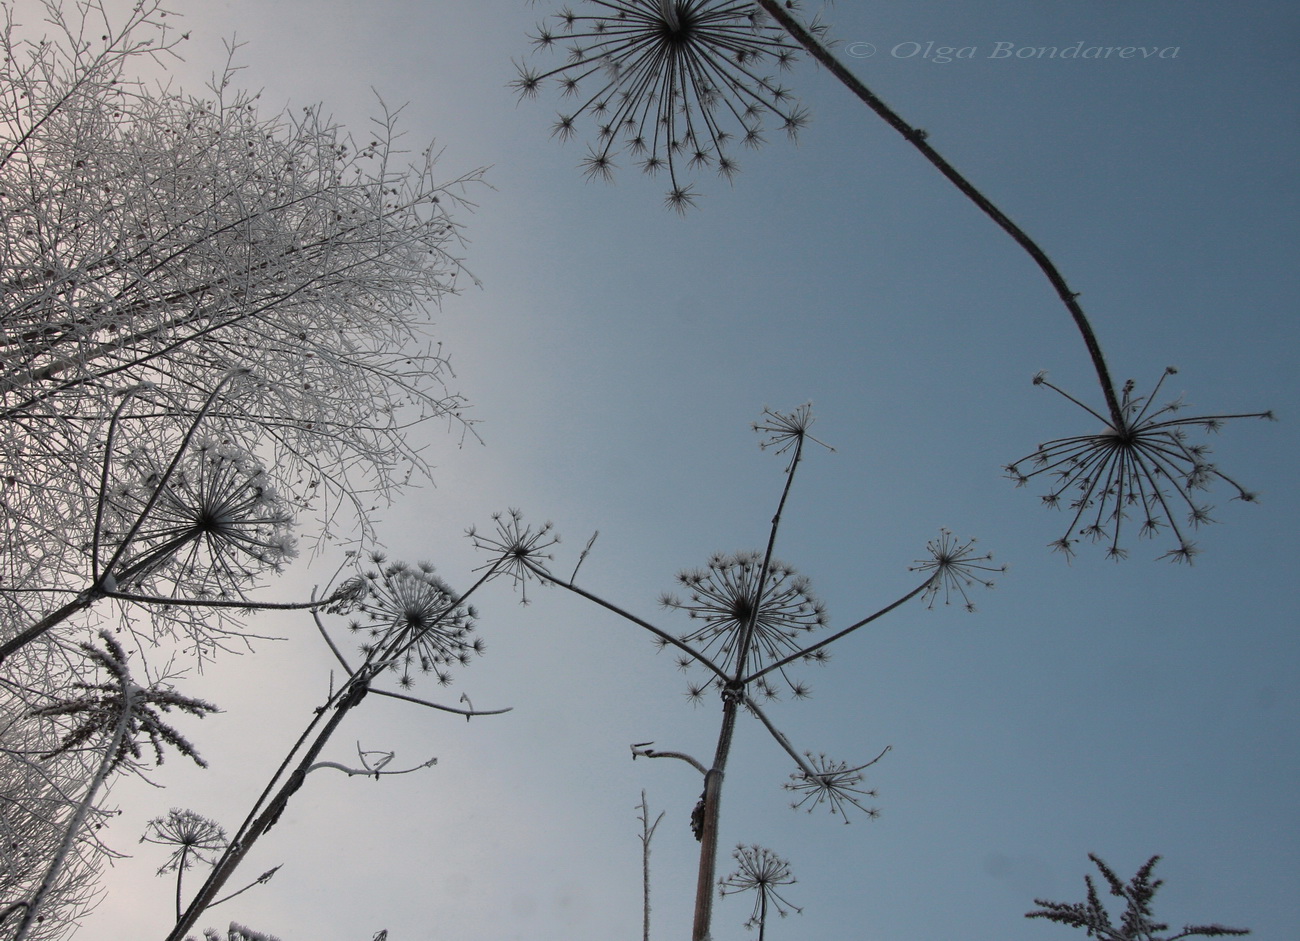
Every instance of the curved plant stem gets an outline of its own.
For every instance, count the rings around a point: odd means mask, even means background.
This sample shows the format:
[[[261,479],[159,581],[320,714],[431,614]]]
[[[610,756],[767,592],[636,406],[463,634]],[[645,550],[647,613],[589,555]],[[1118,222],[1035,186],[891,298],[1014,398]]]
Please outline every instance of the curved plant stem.
[[[1124,423],[1118,399],[1102,350],[1089,321],[1077,300],[1078,294],[1071,289],[1053,262],[1036,242],[928,144],[925,132],[911,126],[877,96],[849,70],[777,0],[758,0],[759,5],[837,79],[915,148],[946,178],[1013,239],[1036,263],[1069,313],[1084,342],[1101,386],[1114,427],[1122,427]]]

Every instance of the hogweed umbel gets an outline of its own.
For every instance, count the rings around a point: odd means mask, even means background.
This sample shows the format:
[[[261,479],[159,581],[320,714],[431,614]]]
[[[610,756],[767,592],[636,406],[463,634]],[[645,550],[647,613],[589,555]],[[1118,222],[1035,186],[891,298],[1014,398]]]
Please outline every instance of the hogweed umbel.
[[[537,50],[563,46],[569,61],[550,70],[517,64],[517,77],[509,84],[523,97],[534,97],[545,83],[553,79],[575,107],[559,114],[551,133],[562,142],[576,135],[582,118],[594,122],[596,134],[581,167],[589,178],[612,179],[616,157],[625,150],[648,175],[667,169],[670,185],[665,203],[680,212],[694,205],[698,195],[687,177],[692,171],[710,168],[729,180],[740,169],[731,151],[734,144],[757,149],[764,141],[765,126],[773,122],[793,138],[808,121],[808,112],[765,70],[771,66],[786,70],[796,59],[799,48],[752,3],[741,0],[586,0],[576,12],[566,7],[538,27],[531,40]]]
[[[669,593],[660,598],[662,606],[683,611],[702,624],[682,636],[680,640],[711,656],[727,673],[752,672],[800,651],[802,638],[828,623],[824,606],[811,593],[809,580],[778,560],[770,560],[765,571],[763,556],[755,551],[713,555],[704,570],[688,570],[677,575],[678,583],[690,594],[685,601]],[[787,676],[783,667],[779,671],[796,698],[807,693],[804,687]],[[776,693],[765,678],[759,678],[760,690],[770,697]],[[748,627],[748,649],[740,648]],[[806,660],[825,660],[813,653]]]
[[[737,869],[719,881],[719,894],[723,896],[745,892],[755,892],[754,908],[745,924],[747,928],[758,928],[760,941],[765,938],[765,927],[769,908],[775,908],[780,917],[786,917],[792,912],[801,913],[802,909],[792,904],[780,894],[780,887],[796,884],[789,862],[767,848],[756,845],[738,845],[732,854],[737,863]]]
[[[171,809],[166,816],[150,820],[140,841],[174,848],[169,858],[158,870],[159,875],[187,870],[195,861],[211,865],[214,860],[210,855],[224,850],[228,842],[225,831],[213,821],[190,810]]]
[[[264,570],[276,571],[297,553],[291,530],[293,519],[288,503],[276,493],[263,467],[254,457],[229,442],[209,439],[192,442],[169,475],[150,450],[138,447],[127,455],[120,480],[108,491],[106,502],[110,517],[102,537],[109,543],[130,538],[115,569],[124,576],[115,579],[118,589],[127,590],[153,577],[168,578],[191,598],[242,596],[243,589]]]
[[[351,621],[353,632],[369,634],[370,639],[361,646],[361,651],[375,662],[401,673],[399,684],[406,689],[414,684],[413,672],[434,676],[440,685],[448,685],[452,679],[447,667],[468,664],[472,656],[483,651],[481,638],[473,636],[475,612],[471,606],[461,604],[456,594],[427,563],[414,567],[399,562],[385,565],[383,570],[366,574],[365,594],[354,604],[364,618]]]
[[[941,593],[946,605],[951,604],[954,596],[959,597],[965,610],[974,613],[975,607],[967,591],[978,585],[990,590],[995,584],[989,574],[1005,573],[1007,566],[992,564],[992,552],[975,555],[974,545],[977,541],[973,538],[961,544],[947,528],[941,528],[939,537],[926,543],[930,558],[916,561],[909,571],[931,573],[931,578],[921,595],[931,610]]]
[[[875,789],[862,789],[857,786],[864,780],[863,770],[875,764],[883,755],[863,765],[852,767],[846,762],[832,760],[823,754],[815,756],[806,752],[808,767],[791,774],[791,780],[782,787],[801,796],[791,802],[792,809],[805,809],[809,814],[824,804],[833,815],[839,815],[845,824],[851,822],[847,811],[851,807],[863,812],[870,819],[878,818],[880,812],[877,808],[865,806],[861,800],[877,797]]]
[[[211,867],[230,844],[225,831],[213,821],[189,810],[172,809],[167,816],[150,820],[140,841],[174,848],[169,858],[157,871],[157,875],[162,876],[170,872],[176,872],[176,917],[181,917],[184,873],[197,861]]]
[[[786,413],[765,408],[762,417],[751,426],[754,432],[764,436],[759,443],[760,450],[771,450],[776,454],[783,454],[792,449],[798,454],[804,441],[811,441],[834,453],[836,448],[810,435],[809,429],[815,420],[812,414],[812,405],[810,401]]]
[[[1106,556],[1117,561],[1127,557],[1128,551],[1121,543],[1126,521],[1136,516],[1139,536],[1153,537],[1167,526],[1177,544],[1161,557],[1176,562],[1190,562],[1198,551],[1188,532],[1212,521],[1213,508],[1196,497],[1218,480],[1235,489],[1234,499],[1252,503],[1258,497],[1208,461],[1209,446],[1187,440],[1189,430],[1218,431],[1227,420],[1243,418],[1273,419],[1271,411],[1180,417],[1181,398],[1158,407],[1155,400],[1165,380],[1178,371],[1168,366],[1149,395],[1135,395],[1135,383],[1131,379],[1124,384],[1116,420],[1110,420],[1047,380],[1042,371],[1034,377],[1034,384],[1048,387],[1086,411],[1104,425],[1099,432],[1055,439],[1039,445],[1033,453],[1006,466],[1006,474],[1020,486],[1041,475],[1054,479],[1042,501],[1045,506],[1060,508],[1063,504],[1073,513],[1064,534],[1050,545],[1069,559],[1081,537],[1106,544]]]
[[[515,586],[521,590],[521,604],[528,605],[527,584],[532,580],[545,585],[550,583],[539,573],[546,573],[546,563],[554,559],[547,550],[561,541],[549,521],[536,528],[523,523],[523,513],[513,508],[506,512],[493,514],[495,533],[484,533],[471,525],[466,534],[475,548],[490,553],[491,560],[473,571],[489,571],[493,578],[502,575],[509,577]]]

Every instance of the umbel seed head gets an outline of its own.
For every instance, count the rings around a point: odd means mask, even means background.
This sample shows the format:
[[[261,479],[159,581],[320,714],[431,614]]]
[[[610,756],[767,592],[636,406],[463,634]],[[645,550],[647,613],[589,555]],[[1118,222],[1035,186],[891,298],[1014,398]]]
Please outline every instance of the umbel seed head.
[[[559,113],[551,134],[563,141],[575,136],[583,119],[593,125],[594,138],[580,167],[589,179],[612,180],[617,156],[625,155],[650,176],[666,170],[669,186],[665,204],[681,213],[695,205],[698,195],[690,178],[694,172],[711,169],[730,181],[739,168],[733,152],[738,145],[757,149],[767,128],[778,127],[793,138],[808,121],[808,113],[768,71],[789,69],[799,50],[780,27],[768,23],[755,4],[730,0],[589,0],[574,10],[565,8],[537,27],[531,38],[535,49],[553,51],[562,47],[568,62],[548,69],[519,64],[511,85],[522,98],[533,98],[551,81],[574,106]]]

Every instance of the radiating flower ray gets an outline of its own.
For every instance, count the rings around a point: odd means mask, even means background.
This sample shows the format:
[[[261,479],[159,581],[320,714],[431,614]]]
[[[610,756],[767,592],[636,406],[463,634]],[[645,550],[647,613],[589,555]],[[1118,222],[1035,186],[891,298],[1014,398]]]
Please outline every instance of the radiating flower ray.
[[[1043,372],[1035,376],[1034,383],[1048,387],[1088,412],[1104,426],[1100,432],[1055,439],[1040,445],[1033,453],[1006,466],[1007,475],[1020,486],[1041,475],[1055,479],[1042,500],[1045,506],[1060,507],[1063,501],[1073,513],[1064,534],[1051,547],[1070,558],[1080,538],[1106,543],[1106,556],[1119,561],[1129,553],[1121,543],[1130,514],[1139,515],[1138,535],[1151,538],[1167,526],[1177,545],[1162,556],[1176,562],[1190,562],[1198,550],[1189,537],[1189,531],[1212,521],[1212,507],[1196,499],[1195,492],[1207,490],[1217,479],[1235,489],[1234,499],[1252,502],[1258,497],[1208,461],[1209,446],[1188,441],[1188,430],[1218,431],[1227,420],[1243,418],[1273,418],[1271,411],[1179,417],[1181,398],[1156,407],[1156,398],[1165,380],[1178,371],[1168,366],[1149,395],[1135,395],[1133,379],[1124,384],[1120,406],[1121,423],[1113,422],[1047,380]]]
[[[683,611],[703,624],[680,638],[710,656],[726,671],[734,674],[741,662],[740,644],[747,624],[753,619],[753,632],[744,655],[745,670],[750,673],[799,651],[803,637],[828,623],[824,607],[811,593],[808,579],[778,560],[771,560],[760,600],[757,587],[762,569],[762,555],[752,552],[713,555],[705,569],[681,572],[676,579],[690,596],[684,601],[668,593],[660,599],[662,605]],[[779,670],[795,697],[807,695],[807,688]],[[767,696],[775,696],[776,690],[762,677],[758,689]],[[805,658],[811,661],[826,659],[815,655]]]
[[[852,768],[844,761],[835,762],[824,755],[814,756],[807,752],[807,759],[814,773],[810,775],[805,769],[791,774],[791,780],[782,787],[803,796],[790,804],[793,809],[806,809],[808,813],[825,804],[833,815],[838,814],[846,824],[850,822],[847,811],[850,806],[866,814],[870,820],[879,816],[879,809],[863,805],[862,799],[875,798],[878,793],[873,789],[863,789],[856,786],[864,780],[863,771],[879,760],[879,756],[866,764]]]
[[[122,591],[153,578],[167,578],[189,598],[243,596],[243,590],[264,570],[275,570],[297,553],[290,531],[293,520],[286,501],[277,494],[257,459],[233,445],[210,439],[193,443],[170,477],[164,481],[164,463],[150,449],[136,448],[123,461],[123,473],[106,497],[111,518],[105,537],[109,543],[124,537],[145,513],[116,571],[129,575],[130,585],[116,579]]]
[[[938,538],[926,543],[930,559],[918,560],[908,570],[930,573],[932,577],[922,595],[931,609],[942,593],[945,605],[951,604],[954,596],[959,597],[966,611],[975,612],[975,606],[967,591],[978,585],[992,589],[994,582],[987,573],[1005,573],[1006,565],[992,565],[992,553],[975,555],[975,538],[960,543],[945,527]]]
[[[493,513],[495,533],[485,533],[472,526],[466,532],[475,548],[489,553],[491,560],[474,571],[490,571],[492,578],[502,574],[510,578],[515,586],[521,590],[521,604],[528,605],[527,584],[532,580],[544,585],[550,583],[536,574],[534,568],[546,571],[546,563],[553,560],[553,555],[546,551],[561,541],[549,521],[536,528],[523,523],[523,515],[518,509],[511,509],[504,513]]]
[[[523,97],[533,97],[551,80],[575,103],[553,124],[553,135],[563,140],[574,136],[583,117],[595,124],[595,139],[582,167],[589,176],[609,178],[615,156],[625,150],[647,174],[667,168],[670,186],[666,204],[682,212],[694,203],[697,195],[688,177],[692,172],[710,167],[729,180],[740,168],[730,150],[732,145],[761,146],[765,122],[775,122],[792,137],[808,122],[808,114],[773,77],[762,73],[770,64],[785,70],[796,60],[799,48],[752,3],[739,0],[586,0],[578,14],[566,7],[538,27],[531,40],[538,50],[564,46],[568,62],[544,71],[521,64],[511,85]]]
[[[360,646],[365,655],[401,674],[399,682],[404,689],[414,685],[414,673],[434,676],[440,685],[448,685],[452,678],[448,668],[454,665],[467,665],[473,656],[483,651],[482,639],[473,636],[476,613],[472,606],[462,605],[453,590],[426,563],[413,568],[403,563],[390,563],[380,571],[367,573],[365,594],[355,605],[364,617],[353,621],[350,626],[355,633],[367,633],[371,638]],[[382,565],[383,556],[374,559]]]

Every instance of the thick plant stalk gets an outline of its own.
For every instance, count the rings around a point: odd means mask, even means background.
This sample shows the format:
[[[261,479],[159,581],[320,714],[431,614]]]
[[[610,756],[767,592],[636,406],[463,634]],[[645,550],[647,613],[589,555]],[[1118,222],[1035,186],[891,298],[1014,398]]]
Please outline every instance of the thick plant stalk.
[[[700,829],[701,850],[697,876],[697,888],[692,935],[693,941],[709,941],[718,845],[719,840],[720,806],[725,768],[732,742],[736,718],[737,700],[733,694],[725,699],[723,721],[712,767],[705,776],[702,823]]]
[[[1078,301],[1078,294],[1071,289],[1055,265],[1038,244],[928,144],[925,132],[910,125],[877,96],[841,62],[777,0],[757,0],[758,4],[838,80],[922,154],[931,164],[1001,228],[1030,256],[1043,273],[1068,311],[1084,342],[1104,395],[1111,420],[1116,428],[1125,426],[1123,416],[1113,382],[1100,345],[1089,321]]]
[[[66,830],[63,839],[40,884],[28,904],[13,941],[25,941],[38,916],[46,896],[54,885],[94,804],[95,798],[115,766],[117,757],[127,731],[135,689],[131,683],[127,682],[123,684],[124,701],[113,736],[110,740],[95,775]]]
[[[712,766],[705,776],[702,823],[700,833],[701,846],[692,941],[709,941],[719,835],[720,807],[724,774],[733,739],[737,712],[745,693],[745,678],[748,659],[781,518],[801,459],[804,440],[802,434],[798,439],[786,474],[787,478],[776,510],[771,521],[769,536],[753,600],[753,608],[741,634],[735,671],[723,691],[723,720]]]
[[[302,786],[309,769],[347,713],[362,701],[369,689],[370,673],[359,673],[340,694],[334,713],[308,749],[289,778],[260,813],[237,834],[169,935],[167,941],[182,941],[202,913],[208,908],[257,840],[277,822],[292,797]]]

